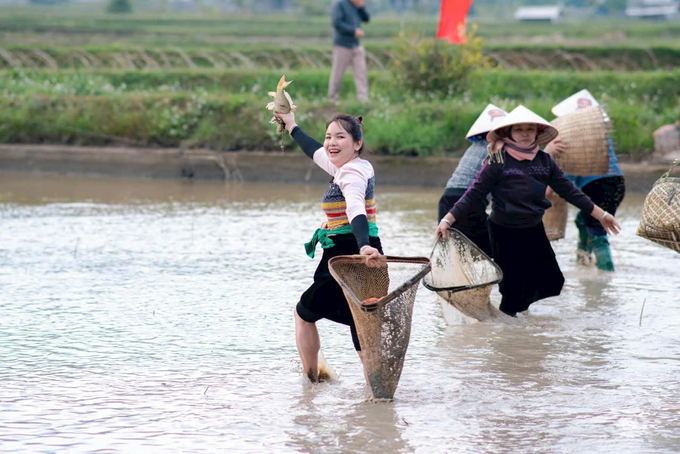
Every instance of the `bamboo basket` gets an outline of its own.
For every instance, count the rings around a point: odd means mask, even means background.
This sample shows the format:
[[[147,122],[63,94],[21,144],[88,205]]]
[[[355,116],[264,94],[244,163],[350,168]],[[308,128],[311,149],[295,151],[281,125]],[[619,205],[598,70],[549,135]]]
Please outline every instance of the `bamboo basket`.
[[[606,175],[609,168],[609,135],[612,131],[611,123],[600,107],[596,106],[580,110],[572,114],[556,118],[550,123],[559,131],[559,135],[567,150],[554,158],[567,175],[584,176]]]
[[[669,176],[674,167],[680,165],[680,159],[676,159],[670,168],[660,179],[656,181],[651,191],[647,196],[644,203],[642,217],[636,233],[637,235],[680,253],[680,178]]]
[[[546,235],[550,241],[558,240],[565,237],[568,213],[568,205],[565,199],[561,198],[558,194],[551,190],[548,199],[551,202],[552,206],[546,210],[543,218],[543,222],[546,233]]]

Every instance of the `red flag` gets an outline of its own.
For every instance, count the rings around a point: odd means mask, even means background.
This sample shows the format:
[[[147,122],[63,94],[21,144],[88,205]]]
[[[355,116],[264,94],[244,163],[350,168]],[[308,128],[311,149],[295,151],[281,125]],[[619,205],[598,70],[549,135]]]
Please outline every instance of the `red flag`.
[[[447,39],[450,43],[461,44],[466,42],[465,26],[466,22],[466,17],[473,0],[441,0],[440,11],[440,20],[436,38],[441,39]]]

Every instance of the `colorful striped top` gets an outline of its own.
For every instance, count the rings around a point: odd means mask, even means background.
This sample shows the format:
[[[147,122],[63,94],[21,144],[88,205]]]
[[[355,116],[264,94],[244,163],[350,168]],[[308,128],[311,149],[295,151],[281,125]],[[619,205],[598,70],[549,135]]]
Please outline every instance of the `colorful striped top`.
[[[328,188],[323,195],[321,206],[327,217],[327,230],[333,230],[348,225],[357,215],[365,215],[368,222],[376,223],[376,205],[374,197],[375,177],[373,168],[370,162],[358,157],[339,168],[332,164],[323,148],[319,148],[313,155],[314,162],[333,177]]]

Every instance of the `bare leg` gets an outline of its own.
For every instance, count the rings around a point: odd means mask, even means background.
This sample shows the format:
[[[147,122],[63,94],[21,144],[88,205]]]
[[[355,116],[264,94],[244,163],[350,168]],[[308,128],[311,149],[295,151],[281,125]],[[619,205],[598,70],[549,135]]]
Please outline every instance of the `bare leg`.
[[[320,341],[318,331],[315,323],[306,322],[297,314],[297,310],[294,308],[295,317],[296,339],[297,348],[302,362],[305,373],[312,382],[318,382],[318,355],[320,348]]]

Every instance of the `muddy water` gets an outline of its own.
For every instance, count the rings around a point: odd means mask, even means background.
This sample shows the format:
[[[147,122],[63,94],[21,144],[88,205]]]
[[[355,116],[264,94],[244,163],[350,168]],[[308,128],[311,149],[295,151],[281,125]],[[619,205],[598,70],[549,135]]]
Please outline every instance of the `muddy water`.
[[[565,240],[553,243],[567,280],[562,296],[536,303],[516,326],[498,324],[446,325],[434,295],[422,287],[416,300],[411,342],[394,402],[377,404],[365,401],[368,393],[347,327],[319,322],[323,352],[341,377],[338,383],[309,386],[302,378],[294,341],[292,310],[300,294],[309,285],[317,262],[306,257],[302,246],[323,218],[318,205],[323,186],[197,183],[173,181],[116,180],[1,175],[0,188],[0,452],[53,451],[266,452],[670,452],[680,447],[680,255],[634,236],[645,194],[628,194],[619,216],[625,232],[612,240],[617,273],[608,274],[574,264],[575,230],[571,223]],[[386,252],[393,255],[428,255],[440,191],[378,186],[379,227]]]

